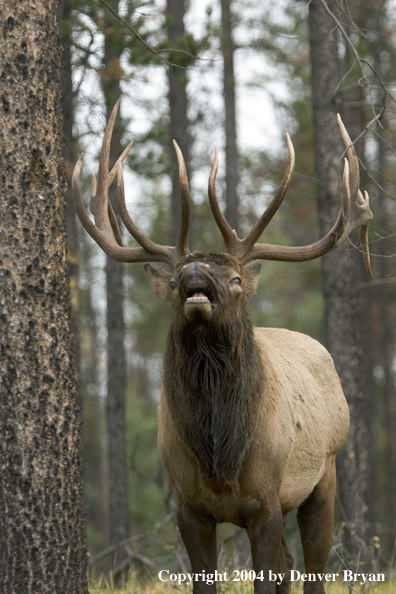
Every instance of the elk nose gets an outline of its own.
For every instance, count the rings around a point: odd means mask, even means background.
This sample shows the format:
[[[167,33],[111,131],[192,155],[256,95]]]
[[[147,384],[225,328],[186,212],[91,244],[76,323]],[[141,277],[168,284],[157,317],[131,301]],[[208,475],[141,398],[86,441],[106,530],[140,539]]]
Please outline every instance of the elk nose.
[[[188,288],[196,287],[200,287],[207,284],[205,277],[201,270],[203,264],[199,262],[195,262],[189,265],[188,265],[185,271],[184,280],[184,287],[190,287]]]
[[[198,282],[202,282],[203,277],[201,270],[202,267],[209,268],[209,265],[199,261],[184,265],[183,269],[186,273],[185,278],[185,282],[191,283]]]
[[[212,293],[211,283],[202,270],[208,269],[208,265],[202,262],[197,261],[189,264],[183,267],[183,272],[179,288],[180,295],[183,301],[197,293],[202,293],[207,296]]]

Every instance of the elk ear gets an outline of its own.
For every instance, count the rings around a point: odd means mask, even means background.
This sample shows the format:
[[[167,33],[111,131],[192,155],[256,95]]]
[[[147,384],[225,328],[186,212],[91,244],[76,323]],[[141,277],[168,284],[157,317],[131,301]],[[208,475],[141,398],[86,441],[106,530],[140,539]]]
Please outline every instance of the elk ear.
[[[255,260],[244,266],[244,271],[247,276],[247,292],[249,297],[255,293],[257,286],[261,269],[262,264],[259,260]]]
[[[158,267],[154,267],[147,263],[144,266],[145,272],[149,279],[152,287],[154,291],[159,298],[164,301],[170,302],[172,297],[172,292],[170,288],[169,283],[172,277],[172,273],[169,272],[164,269]]]

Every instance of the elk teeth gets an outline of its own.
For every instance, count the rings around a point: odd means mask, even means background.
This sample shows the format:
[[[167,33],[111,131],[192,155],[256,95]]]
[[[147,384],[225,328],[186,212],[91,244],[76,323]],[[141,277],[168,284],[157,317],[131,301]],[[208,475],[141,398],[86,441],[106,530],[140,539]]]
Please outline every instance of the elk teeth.
[[[187,302],[205,302],[209,301],[207,297],[191,297],[186,299]]]

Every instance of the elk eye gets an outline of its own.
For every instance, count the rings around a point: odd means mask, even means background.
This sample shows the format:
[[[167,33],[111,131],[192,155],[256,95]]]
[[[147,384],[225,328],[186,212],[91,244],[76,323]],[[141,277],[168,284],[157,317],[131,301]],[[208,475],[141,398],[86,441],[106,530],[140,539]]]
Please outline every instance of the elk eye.
[[[170,287],[173,291],[177,286],[176,282],[172,281],[170,281]]]
[[[230,282],[230,284],[234,284],[241,285],[241,279],[240,277],[237,277],[233,278]]]

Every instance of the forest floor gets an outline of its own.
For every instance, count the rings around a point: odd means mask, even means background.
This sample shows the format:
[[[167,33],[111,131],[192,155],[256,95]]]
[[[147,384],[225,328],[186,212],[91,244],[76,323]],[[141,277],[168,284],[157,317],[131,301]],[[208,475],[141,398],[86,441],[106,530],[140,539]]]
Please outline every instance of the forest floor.
[[[134,579],[130,580],[124,587],[120,588],[115,587],[107,580],[103,578],[91,583],[90,594],[169,594],[173,593],[184,594],[192,594],[192,586],[163,583],[158,580],[143,583]],[[396,594],[396,579],[384,581],[367,582],[363,585],[360,583],[355,583],[349,587],[347,582],[337,582],[326,584],[326,594]],[[240,582],[237,584],[229,583],[218,584],[218,594],[253,594],[253,584],[250,582]],[[300,581],[292,586],[291,594],[302,594],[303,590],[303,582]]]

